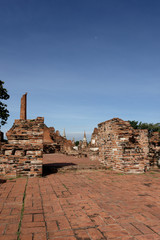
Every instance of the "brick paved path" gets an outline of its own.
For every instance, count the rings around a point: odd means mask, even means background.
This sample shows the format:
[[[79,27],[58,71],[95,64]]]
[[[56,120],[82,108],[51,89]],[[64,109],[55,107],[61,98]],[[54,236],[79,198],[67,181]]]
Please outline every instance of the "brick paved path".
[[[70,240],[79,239],[83,240],[118,239],[128,240],[135,239],[135,240],[160,239],[160,173],[153,174],[149,173],[140,175],[122,175],[116,174],[106,171],[99,171],[91,170],[89,171],[83,171],[51,174],[43,178],[35,178],[29,179],[21,178],[14,180],[7,181],[6,183],[0,184],[0,240],[12,240],[17,239],[17,230],[20,234],[18,239],[25,240],[45,240],[49,239],[62,240]]]
[[[48,174],[55,172],[54,168],[58,169],[56,171],[60,172],[65,171],[65,172],[73,170],[76,170],[99,169],[103,167],[104,170],[104,165],[101,164],[100,161],[90,161],[89,158],[83,157],[84,158],[80,158],[72,156],[68,156],[61,154],[44,154],[43,162],[44,166],[44,175],[47,170]]]

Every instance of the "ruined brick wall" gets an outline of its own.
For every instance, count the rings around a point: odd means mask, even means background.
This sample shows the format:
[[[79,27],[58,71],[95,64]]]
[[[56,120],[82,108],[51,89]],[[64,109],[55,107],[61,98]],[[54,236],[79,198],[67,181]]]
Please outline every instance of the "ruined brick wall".
[[[96,128],[95,127],[91,137],[91,144],[89,144],[93,147],[97,147],[98,146],[97,143],[98,133],[98,129]]]
[[[149,142],[149,146],[150,150],[149,151],[149,155],[151,160],[150,161],[151,167],[154,168],[160,167],[160,132],[152,132],[151,134],[150,132]]]
[[[59,152],[60,150],[60,146],[56,144],[58,143],[53,142],[53,141],[50,134],[51,132],[55,132],[55,130],[52,126],[52,128],[48,128],[46,125],[44,128],[43,144],[43,152],[46,154]]]
[[[44,134],[43,139],[44,143],[53,143],[53,141],[51,137],[51,133],[50,135],[51,131],[54,132],[55,132],[55,130],[52,126],[52,128],[48,128],[46,125],[44,128]]]
[[[43,136],[44,122],[44,118],[37,117],[37,119],[29,120],[15,120],[15,121],[11,129],[7,133],[8,140],[8,144],[2,145],[2,151],[3,155],[0,156],[0,175],[10,177],[23,176],[21,175],[34,176],[41,175],[42,173],[43,148]]]
[[[58,152],[66,154],[70,154],[73,150],[73,144],[71,140],[68,140],[60,135],[59,131],[54,131],[56,130],[52,127],[48,128],[49,127],[45,127],[44,130],[44,153],[58,153]]]
[[[96,133],[97,138],[96,143],[99,149],[99,155],[96,157],[109,168],[111,168],[116,171],[132,173],[137,173],[144,172],[145,168],[149,168],[149,162],[148,155],[149,151],[148,132],[147,130],[135,130],[131,127],[129,122],[122,120],[118,118],[115,118],[98,124],[98,133]]]

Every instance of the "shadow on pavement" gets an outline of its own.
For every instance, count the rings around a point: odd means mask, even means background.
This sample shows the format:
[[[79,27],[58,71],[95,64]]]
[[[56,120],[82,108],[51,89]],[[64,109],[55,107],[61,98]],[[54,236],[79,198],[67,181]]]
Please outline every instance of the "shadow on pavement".
[[[6,180],[2,179],[0,179],[0,184],[2,184],[6,182]]]
[[[42,175],[43,177],[48,175],[53,174],[58,172],[58,169],[62,168],[66,166],[71,166],[76,165],[78,164],[70,163],[53,163],[51,164],[43,164],[43,173]]]

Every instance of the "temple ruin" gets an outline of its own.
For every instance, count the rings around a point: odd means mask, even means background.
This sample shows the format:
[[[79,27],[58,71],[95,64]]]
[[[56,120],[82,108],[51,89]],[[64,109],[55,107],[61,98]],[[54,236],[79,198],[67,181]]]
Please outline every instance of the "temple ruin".
[[[15,121],[12,127],[6,134],[9,143],[1,145],[0,166],[0,176],[10,177],[25,176],[38,176],[42,175],[43,157],[43,153],[48,153],[59,152],[67,154],[72,151],[72,142],[60,136],[59,131],[55,131],[54,127],[48,128],[44,123],[44,117],[38,117],[35,119],[27,119],[27,94],[24,94],[21,99],[20,119],[16,120]]]
[[[122,172],[133,173],[140,173],[144,172],[148,170],[152,167],[157,168],[160,155],[160,133],[152,133],[152,137],[149,135],[148,130],[133,129],[128,121],[124,121],[118,118],[114,118],[112,119],[98,124],[98,128],[99,129],[95,128],[91,138],[90,155],[90,159],[97,159],[107,166],[107,167],[116,171]]]
[[[27,93],[26,93],[22,96],[21,100],[20,115],[20,119],[22,120],[26,120],[27,118]]]
[[[73,155],[79,157],[89,156],[91,160],[98,160],[108,168],[118,172],[133,173],[141,173],[151,169],[160,167],[160,132],[155,132],[149,133],[148,130],[133,129],[128,121],[123,121],[122,119],[116,118],[98,124],[98,128],[95,128],[91,138],[90,144],[87,143],[86,133],[84,131],[84,136],[83,141],[80,141],[79,146],[75,147],[74,141],[68,140],[66,138],[65,128],[62,137],[58,130],[56,132],[53,126],[48,128],[45,124],[43,117],[38,117],[35,119],[27,119],[27,93],[21,97],[20,119],[16,120],[15,121],[12,127],[6,134],[8,139],[8,144],[3,139],[3,133],[0,131],[0,176],[6,177],[29,176],[38,176],[42,175],[43,169],[43,153],[61,153],[69,155]]]
[[[0,162],[0,175],[8,177],[27,176],[38,176],[42,174],[43,149],[44,121],[44,117],[38,117],[35,119],[27,120],[27,94],[24,94],[21,99],[20,119],[16,120],[15,121],[12,127],[6,134],[8,140],[7,144],[2,145],[1,149]]]

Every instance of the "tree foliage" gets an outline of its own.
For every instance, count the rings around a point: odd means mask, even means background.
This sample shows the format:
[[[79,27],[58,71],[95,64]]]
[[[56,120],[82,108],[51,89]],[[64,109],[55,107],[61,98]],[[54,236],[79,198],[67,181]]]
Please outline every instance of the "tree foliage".
[[[79,145],[79,141],[76,141],[75,144],[75,146],[78,146]]]
[[[6,123],[9,116],[9,111],[7,109],[7,105],[1,101],[0,102],[0,129],[2,124],[3,125]],[[1,100],[5,100],[9,99],[10,96],[9,95],[7,89],[5,89],[3,85],[4,83],[4,82],[0,80],[0,100],[3,99]]]
[[[149,132],[153,132],[158,131],[160,132],[160,123],[152,124],[154,123],[144,123],[133,120],[134,121],[129,121],[129,122],[134,129],[148,129]]]

